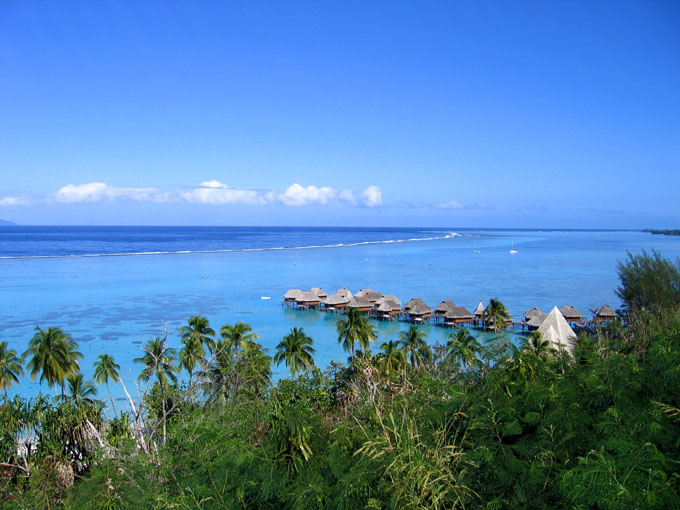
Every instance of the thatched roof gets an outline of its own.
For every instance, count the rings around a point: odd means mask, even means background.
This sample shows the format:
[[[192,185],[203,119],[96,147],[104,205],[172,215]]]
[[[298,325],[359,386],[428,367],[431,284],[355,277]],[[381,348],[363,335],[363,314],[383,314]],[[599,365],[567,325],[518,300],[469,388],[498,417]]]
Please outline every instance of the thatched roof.
[[[376,291],[366,288],[368,289],[362,289],[355,294],[355,297],[364,298],[371,302],[375,302],[382,297],[382,294]]]
[[[529,318],[526,322],[526,324],[530,327],[538,328],[543,322],[547,316],[547,314],[541,312],[535,314]]]
[[[346,289],[341,289],[335,293],[330,295],[326,298],[325,303],[328,306],[346,305],[351,301],[352,297],[351,293]],[[341,292],[345,290],[347,292]]]
[[[529,310],[528,310],[524,313],[524,317],[526,321],[537,315],[545,315],[540,309],[539,307],[535,307]]]
[[[390,301],[396,304],[399,309],[401,308],[401,302],[396,296],[392,295],[384,295],[375,302],[375,305],[378,306],[382,305],[385,301]]]
[[[558,308],[554,307],[547,315],[538,329],[538,332],[542,334],[544,339],[550,341],[552,346],[559,350],[564,350],[573,355],[574,346],[577,337],[573,330],[568,323]],[[548,331],[552,328],[553,331]]]
[[[352,298],[352,294],[347,288],[343,287],[343,288],[337,290],[335,294],[342,298],[346,298],[348,303]]]
[[[327,298],[328,294],[328,293],[321,288],[319,287],[314,287],[310,289],[310,292],[314,293],[316,295],[321,299]]]
[[[409,307],[408,312],[409,315],[415,315],[419,316],[422,315],[431,314],[432,310],[424,301],[420,300],[421,301],[416,301]]]
[[[445,314],[448,311],[456,307],[455,303],[454,303],[450,300],[443,300],[435,309],[435,313],[441,315]]]
[[[310,291],[306,292],[302,292],[300,297],[295,300],[299,303],[309,303],[320,302],[320,298],[314,293]]]
[[[355,308],[359,309],[372,308],[373,304],[369,300],[364,297],[359,296],[359,297],[355,296],[349,303],[347,306],[349,308]]]
[[[384,302],[382,303],[376,307],[376,311],[384,313],[389,313],[393,311],[392,305],[388,302]]]
[[[298,299],[302,296],[303,292],[301,289],[289,289],[284,295],[284,299],[287,300],[296,300]]]
[[[596,318],[605,319],[603,318],[612,319],[616,317],[616,313],[609,305],[605,304],[597,308],[594,313]]]
[[[419,296],[408,301],[404,306],[404,311],[408,313],[413,306],[417,304],[426,306],[427,307],[426,303]]]
[[[446,311],[443,317],[447,320],[473,320],[473,314],[464,307],[460,306],[455,306]]]
[[[579,311],[574,307],[570,305],[565,305],[559,310],[566,319],[577,320],[581,320],[581,315]]]

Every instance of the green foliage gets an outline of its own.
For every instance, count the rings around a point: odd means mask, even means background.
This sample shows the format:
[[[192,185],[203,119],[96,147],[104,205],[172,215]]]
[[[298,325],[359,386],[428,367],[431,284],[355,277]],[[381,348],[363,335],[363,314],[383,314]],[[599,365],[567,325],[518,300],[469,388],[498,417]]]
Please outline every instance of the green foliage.
[[[579,338],[575,359],[549,351],[538,336],[529,337],[521,348],[501,336],[482,345],[464,328],[453,334],[448,345],[426,350],[420,370],[409,370],[405,354],[395,341],[385,343],[374,357],[363,354],[352,357],[348,366],[335,363],[323,374],[315,367],[272,385],[270,380],[271,360],[253,340],[242,343],[221,339],[196,376],[196,384],[205,391],[204,398],[196,398],[190,389],[156,378],[144,401],[147,440],[156,442],[149,455],[137,446],[134,425],[125,413],[103,425],[100,407],[83,398],[56,405],[43,398],[28,402],[17,399],[0,405],[0,461],[9,466],[0,470],[4,506],[20,508],[233,508],[296,509],[508,508],[547,509],[680,508],[680,311],[662,313],[642,328],[632,323]],[[106,448],[99,448],[87,422],[105,433]],[[416,329],[404,337],[417,353],[422,338]],[[37,449],[28,451],[19,447],[29,432],[36,440]],[[631,338],[646,346],[644,351],[628,347]],[[157,361],[164,352],[149,348]],[[69,468],[73,469],[74,485],[69,487]]]
[[[347,319],[342,319],[337,321],[336,326],[338,334],[338,343],[343,345],[345,352],[351,353],[352,357],[356,357],[356,344],[357,342],[364,353],[368,353],[370,348],[370,342],[377,341],[377,333],[374,325],[370,324],[364,314],[356,308],[350,308],[347,312]]]
[[[283,361],[291,372],[291,377],[295,377],[295,373],[306,371],[312,368],[314,365],[313,355],[316,351],[312,346],[313,340],[305,334],[303,328],[294,327],[289,335],[285,336],[283,340],[276,347],[277,351],[273,360],[278,365]]]
[[[7,390],[14,384],[18,384],[18,378],[23,375],[23,369],[21,365],[22,359],[16,355],[16,351],[8,348],[7,342],[0,342],[0,388],[4,393],[6,400],[7,396]]]
[[[674,307],[680,305],[680,260],[672,261],[662,258],[658,252],[653,251],[651,255],[644,251],[637,256],[628,252],[628,261],[619,263],[617,267],[619,278],[621,283],[616,292],[621,299],[625,308],[631,311],[652,310],[656,312],[663,312],[665,308]]]

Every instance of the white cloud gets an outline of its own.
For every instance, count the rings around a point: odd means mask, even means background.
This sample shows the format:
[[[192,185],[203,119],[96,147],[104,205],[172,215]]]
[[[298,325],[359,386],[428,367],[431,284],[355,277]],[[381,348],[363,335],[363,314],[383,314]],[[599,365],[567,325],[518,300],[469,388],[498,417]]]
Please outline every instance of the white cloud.
[[[374,207],[382,205],[382,192],[379,187],[375,186],[370,186],[364,190],[361,195],[363,202],[366,207]]]
[[[262,205],[267,203],[271,200],[268,193],[264,194],[256,190],[230,188],[226,185],[216,180],[212,180],[201,183],[202,187],[186,192],[180,193],[180,197],[184,200],[190,203],[209,204],[218,205],[239,203],[244,204]]]
[[[75,185],[70,184],[61,188],[54,194],[53,199],[62,203],[91,203],[104,201],[129,200],[144,202],[163,202],[167,201],[170,194],[155,188],[133,188],[110,186],[101,182],[94,182],[85,184]]]
[[[324,187],[318,188],[312,185],[304,187],[296,183],[288,187],[283,194],[279,194],[279,200],[286,205],[293,206],[299,206],[313,204],[327,204],[329,200],[335,198],[337,193],[332,187]]]
[[[453,200],[449,201],[435,205],[435,208],[444,209],[460,209],[464,208],[464,205],[457,201]]]
[[[229,187],[225,184],[214,179],[212,180],[201,183],[202,188],[203,187],[210,188],[227,188]]]
[[[27,205],[31,202],[27,198],[23,197],[11,196],[8,196],[0,198],[0,206],[18,206]]]
[[[356,199],[352,190],[343,190],[338,194],[338,198],[343,201],[347,202],[353,205],[356,205]]]

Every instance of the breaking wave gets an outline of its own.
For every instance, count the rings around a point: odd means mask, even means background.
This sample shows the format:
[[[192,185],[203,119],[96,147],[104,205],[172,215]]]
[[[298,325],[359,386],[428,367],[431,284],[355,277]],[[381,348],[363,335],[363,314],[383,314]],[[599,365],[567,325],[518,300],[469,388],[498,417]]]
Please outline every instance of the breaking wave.
[[[387,240],[367,241],[319,245],[314,245],[283,247],[244,248],[222,249],[194,250],[160,251],[124,252],[112,253],[70,254],[48,255],[32,255],[0,256],[0,260],[14,259],[79,258],[112,257],[137,256],[170,255],[197,254],[270,251],[320,249],[352,247],[367,245],[433,241],[451,239],[462,236],[456,232],[452,232],[442,236]],[[434,233],[441,233],[441,231],[431,231]],[[424,234],[429,231],[423,231]]]

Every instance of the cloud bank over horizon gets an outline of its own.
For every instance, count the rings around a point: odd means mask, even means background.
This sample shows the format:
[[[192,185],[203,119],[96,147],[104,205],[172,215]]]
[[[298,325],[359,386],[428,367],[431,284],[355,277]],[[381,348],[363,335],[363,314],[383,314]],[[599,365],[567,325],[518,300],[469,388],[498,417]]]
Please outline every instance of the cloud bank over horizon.
[[[0,197],[0,206],[26,206],[41,203],[72,204],[116,203],[121,202],[156,203],[181,203],[205,205],[226,205],[235,204],[259,206],[277,204],[292,207],[316,205],[327,205],[334,202],[355,207],[375,208],[383,205],[382,191],[378,186],[370,185],[362,191],[344,190],[339,191],[329,186],[302,185],[298,183],[291,184],[283,191],[240,188],[233,188],[213,178],[187,190],[166,190],[155,187],[127,187],[111,185],[101,182],[92,182],[80,184],[67,184],[54,192],[39,196],[30,197],[26,195]]]

